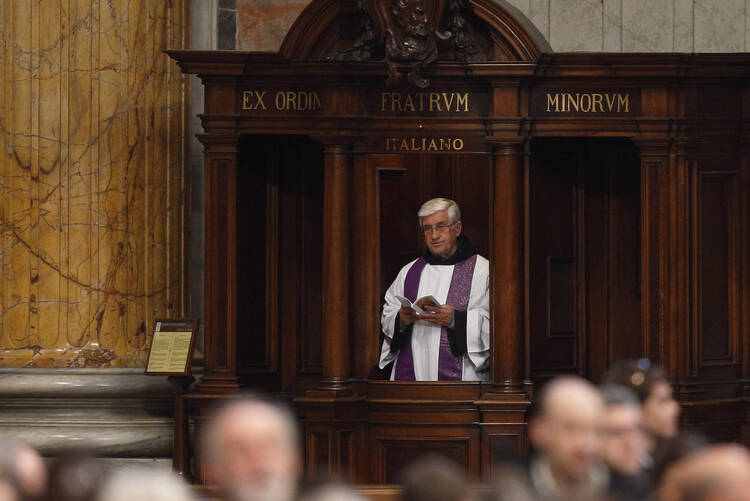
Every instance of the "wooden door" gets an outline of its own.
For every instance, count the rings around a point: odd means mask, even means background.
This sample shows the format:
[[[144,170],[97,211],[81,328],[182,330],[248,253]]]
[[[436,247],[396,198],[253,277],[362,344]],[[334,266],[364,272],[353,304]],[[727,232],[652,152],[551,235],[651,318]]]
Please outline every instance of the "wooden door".
[[[532,380],[540,382],[558,374],[579,374],[598,381],[612,361],[638,356],[643,352],[640,330],[640,174],[637,151],[630,141],[616,139],[537,139],[532,142],[530,184],[530,364]]]

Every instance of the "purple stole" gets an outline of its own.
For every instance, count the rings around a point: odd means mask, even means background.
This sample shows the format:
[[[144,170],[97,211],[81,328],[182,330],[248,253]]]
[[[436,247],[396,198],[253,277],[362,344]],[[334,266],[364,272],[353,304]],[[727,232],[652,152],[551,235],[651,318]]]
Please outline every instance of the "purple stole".
[[[455,265],[448,294],[445,302],[454,307],[456,311],[467,311],[471,290],[471,284],[477,257],[476,254]],[[438,380],[462,380],[463,356],[453,357],[447,335],[447,327],[441,329],[438,366]],[[395,369],[394,380],[401,381],[414,381],[415,378],[411,335],[399,353]],[[427,262],[421,256],[412,266],[407,273],[404,284],[404,296],[413,302],[417,299],[418,289],[422,272]],[[398,329],[398,325],[393,326]]]

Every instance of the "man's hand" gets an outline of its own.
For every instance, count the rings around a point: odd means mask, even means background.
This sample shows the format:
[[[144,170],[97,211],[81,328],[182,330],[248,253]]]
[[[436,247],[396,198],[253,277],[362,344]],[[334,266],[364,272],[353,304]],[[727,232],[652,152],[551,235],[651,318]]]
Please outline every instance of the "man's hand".
[[[424,313],[417,316],[421,320],[425,320],[435,325],[445,327],[449,327],[453,318],[455,309],[451,306],[446,304],[442,306],[425,305],[424,308],[428,313]]]
[[[399,312],[400,323],[406,326],[412,325],[414,321],[418,319],[417,313],[410,307],[406,306],[402,306]]]

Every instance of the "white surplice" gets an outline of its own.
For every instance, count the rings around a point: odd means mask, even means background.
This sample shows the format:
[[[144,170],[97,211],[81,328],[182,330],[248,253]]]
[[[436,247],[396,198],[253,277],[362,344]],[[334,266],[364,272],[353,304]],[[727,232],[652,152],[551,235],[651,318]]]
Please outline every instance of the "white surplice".
[[[467,311],[467,353],[463,355],[462,381],[486,380],[488,376],[489,340],[489,261],[478,255],[472,279],[471,290]],[[413,324],[411,341],[413,356],[414,373],[417,381],[436,381],[438,377],[438,365],[441,327],[419,320]],[[409,270],[415,263],[416,259],[402,268],[394,281],[386,292],[381,319],[381,325],[385,336],[381,351],[379,367],[384,368],[387,364],[396,359],[391,375],[393,381],[399,354],[389,353],[394,331],[398,326],[394,324],[401,305],[395,296],[404,296],[404,281]],[[432,265],[427,263],[421,274],[417,298],[431,295],[443,305],[446,301],[454,269],[454,265]]]

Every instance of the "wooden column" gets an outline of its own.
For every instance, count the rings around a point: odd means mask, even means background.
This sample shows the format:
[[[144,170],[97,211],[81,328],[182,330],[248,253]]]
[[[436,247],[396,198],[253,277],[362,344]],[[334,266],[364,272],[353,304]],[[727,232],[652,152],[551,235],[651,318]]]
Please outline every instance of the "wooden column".
[[[527,364],[526,335],[527,285],[526,281],[528,224],[528,177],[525,165],[524,145],[520,142],[502,142],[494,145],[494,191],[492,211],[492,316],[492,345],[491,376],[493,384],[493,392],[512,393],[523,392]]]
[[[237,335],[236,315],[237,309],[237,182],[237,136],[212,134],[199,137],[205,144],[206,219],[205,320],[204,343],[205,359],[204,372],[200,385],[201,393],[232,393],[238,390],[236,353]]]
[[[351,356],[348,339],[352,334],[349,304],[350,284],[349,175],[349,146],[335,140],[323,140],[325,147],[324,227],[323,244],[323,375],[319,386],[294,400],[304,425],[305,464],[308,474],[334,475],[343,477],[350,481],[364,481],[368,463],[354,453],[358,444],[364,444],[366,440],[364,397],[355,396],[350,381]]]
[[[321,388],[338,392],[349,388],[350,366],[349,339],[350,324],[349,319],[349,265],[350,259],[348,185],[348,147],[340,144],[325,144],[324,226],[323,245],[323,376]]]
[[[529,404],[528,361],[527,321],[528,301],[527,281],[528,271],[528,176],[524,142],[519,140],[493,142],[493,185],[491,271],[491,320],[492,324],[491,353],[491,388],[478,403],[482,416],[482,477],[489,480],[495,458],[525,450],[526,440],[524,417]]]

